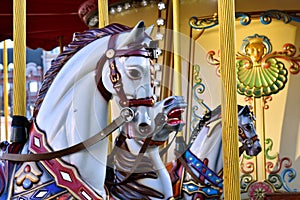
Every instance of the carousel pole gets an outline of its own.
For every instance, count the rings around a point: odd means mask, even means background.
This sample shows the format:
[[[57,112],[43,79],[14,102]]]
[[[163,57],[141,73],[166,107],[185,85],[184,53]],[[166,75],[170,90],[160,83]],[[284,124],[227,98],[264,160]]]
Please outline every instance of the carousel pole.
[[[103,27],[108,25],[109,23],[108,6],[108,0],[98,0],[98,11],[99,15],[98,13],[99,21],[99,28],[103,28]]]
[[[13,93],[14,96],[13,101],[13,117],[12,124],[13,130],[12,128],[11,142],[25,142],[27,138],[27,133],[28,121],[26,117],[26,1],[22,0],[13,0],[13,24],[14,32],[13,30],[14,46],[14,69],[13,78],[14,76]]]
[[[224,198],[230,200],[240,200],[240,182],[239,170],[238,133],[237,103],[236,75],[235,64],[235,19],[234,0],[219,0],[218,2],[219,28],[221,67],[222,101],[222,125],[223,157],[224,169],[223,167],[224,179]]]
[[[4,99],[4,115],[5,137],[5,141],[7,141],[9,137],[8,134],[8,114],[9,116],[8,109],[8,62],[7,47],[6,40],[4,40],[3,57],[3,77],[4,93],[3,91]]]
[[[181,66],[181,59],[180,55],[181,55],[180,49],[181,51],[180,38],[180,0],[173,0],[173,32],[174,58],[174,73],[173,77],[174,89],[174,95],[181,96],[182,94],[182,81],[181,77],[182,73]],[[185,143],[183,138],[183,134],[182,132],[178,132],[176,136],[176,146],[175,148],[177,152],[182,153],[185,149]]]
[[[98,13],[99,23],[98,27],[101,28],[102,28],[108,25],[109,23],[108,6],[108,0],[98,0]],[[111,99],[108,103],[108,123],[112,122],[113,119],[112,114],[112,102]],[[109,154],[112,150],[112,145],[108,145],[108,152]],[[111,134],[108,138],[111,143],[112,143],[113,139]]]

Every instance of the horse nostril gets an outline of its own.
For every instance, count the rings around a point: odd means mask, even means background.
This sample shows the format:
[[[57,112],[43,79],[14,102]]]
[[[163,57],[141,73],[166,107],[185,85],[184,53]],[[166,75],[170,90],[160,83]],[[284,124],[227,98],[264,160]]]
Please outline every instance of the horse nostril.
[[[150,130],[150,125],[147,123],[144,122],[139,124],[139,129],[141,133],[148,133]]]
[[[262,149],[259,145],[257,148],[258,153],[259,152],[263,151],[262,150]]]
[[[172,104],[174,104],[172,103],[176,100],[172,97],[171,97],[164,102],[164,107],[166,107]]]

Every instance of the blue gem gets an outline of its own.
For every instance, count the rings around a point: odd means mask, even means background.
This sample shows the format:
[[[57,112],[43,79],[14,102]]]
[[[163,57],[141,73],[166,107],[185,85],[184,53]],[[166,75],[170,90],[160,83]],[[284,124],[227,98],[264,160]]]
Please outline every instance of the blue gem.
[[[32,187],[33,184],[27,177],[23,182],[22,184],[24,189],[28,189]]]

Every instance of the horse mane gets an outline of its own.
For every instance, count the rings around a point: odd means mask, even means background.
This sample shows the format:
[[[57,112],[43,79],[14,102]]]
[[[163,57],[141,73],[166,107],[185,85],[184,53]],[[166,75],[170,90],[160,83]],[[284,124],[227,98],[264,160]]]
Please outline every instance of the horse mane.
[[[110,35],[117,34],[121,33],[132,29],[128,27],[120,24],[116,24],[111,24],[103,28],[99,29],[93,29],[87,30],[83,32],[78,32],[74,33],[72,42],[66,46],[65,50],[57,56],[57,58],[51,61],[51,66],[45,74],[43,82],[34,105],[33,118],[36,117],[43,102],[45,96],[56,76],[63,67],[66,62],[76,53],[81,49],[90,43],[100,38]]]

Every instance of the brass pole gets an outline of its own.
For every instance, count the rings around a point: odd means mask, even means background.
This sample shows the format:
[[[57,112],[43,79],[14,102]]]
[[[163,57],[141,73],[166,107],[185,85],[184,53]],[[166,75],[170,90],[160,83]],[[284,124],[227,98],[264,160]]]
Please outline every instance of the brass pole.
[[[182,95],[182,89],[181,70],[181,66],[180,47],[180,1],[178,0],[173,0],[173,22],[174,42],[174,81],[173,79],[174,87],[174,94],[177,95]]]
[[[108,7],[108,0],[98,0],[98,11],[99,15],[98,13],[99,21],[99,28],[103,28],[105,26],[109,24]]]
[[[7,47],[6,40],[4,40],[3,57],[3,77],[4,93],[3,91],[4,99],[4,114],[5,132],[5,141],[7,141],[9,137],[8,134],[8,114],[9,116],[8,109],[8,60]]]
[[[163,99],[168,97],[172,95],[172,84],[173,70],[172,72],[173,66],[173,54],[171,50],[172,50],[173,46],[173,34],[170,32],[173,28],[173,15],[172,2],[173,1],[170,0],[166,1],[167,7],[166,12],[165,37],[164,41],[163,62],[162,75],[161,82],[160,99]]]
[[[262,118],[261,129],[262,133],[261,131],[261,136],[260,140],[263,142],[261,142],[262,150],[262,157],[263,155],[262,164],[263,168],[262,175],[262,180],[266,180],[266,162],[265,151],[266,147],[265,142],[265,102],[266,104],[264,97],[262,97],[261,100],[262,101],[261,106],[261,114]]]
[[[101,28],[102,28],[108,25],[109,23],[108,6],[108,0],[98,0],[98,13],[99,23],[98,27]],[[108,103],[108,123],[112,122],[113,121],[112,110],[112,102],[111,99]],[[112,151],[113,139],[111,134],[108,138],[111,144],[108,145],[108,153],[110,153]]]
[[[223,160],[224,166],[223,170],[224,174],[224,198],[228,200],[240,200],[240,189],[239,162],[238,139],[238,129],[237,106],[237,97],[235,61],[235,19],[234,0],[218,0],[219,25],[220,51],[221,62],[222,106],[222,128]]]
[[[13,101],[13,115],[18,116],[26,116],[26,1],[22,0],[14,0],[13,7],[13,25],[14,29],[13,33],[14,43],[14,69],[13,78],[14,76],[13,92],[14,96]]]
[[[174,60],[174,72],[173,77],[174,91],[174,95],[181,96],[182,94],[182,80],[181,78],[182,74],[181,65],[181,54],[180,49],[181,51],[180,38],[180,0],[173,0],[173,34],[174,54],[173,52]],[[177,133],[176,138],[176,144],[175,148],[177,152],[181,153],[184,152],[185,148],[185,144],[182,131],[181,131]]]

